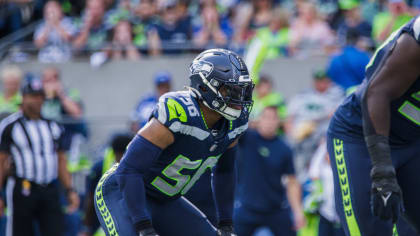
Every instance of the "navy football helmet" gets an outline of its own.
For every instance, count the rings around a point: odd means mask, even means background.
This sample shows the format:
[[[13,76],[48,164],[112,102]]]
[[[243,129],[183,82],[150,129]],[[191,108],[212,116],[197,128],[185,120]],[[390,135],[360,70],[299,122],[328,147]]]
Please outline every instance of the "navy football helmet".
[[[203,52],[194,59],[190,66],[190,88],[208,108],[216,111],[229,120],[234,120],[239,118],[246,119],[251,111],[253,103],[252,96],[254,85],[251,79],[247,68],[242,58],[235,53],[231,51],[223,49],[211,49]]]

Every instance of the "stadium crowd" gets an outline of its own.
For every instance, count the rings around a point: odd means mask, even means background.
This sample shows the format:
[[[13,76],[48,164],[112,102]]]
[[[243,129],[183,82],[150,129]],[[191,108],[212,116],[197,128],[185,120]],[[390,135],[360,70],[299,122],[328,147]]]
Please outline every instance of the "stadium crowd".
[[[162,54],[177,54],[185,52],[196,52],[206,48],[219,47],[228,48],[242,54],[246,52],[253,58],[298,57],[307,57],[314,54],[335,54],[339,48],[346,46],[348,34],[357,34],[362,38],[356,43],[362,50],[371,50],[384,41],[389,33],[398,28],[419,12],[420,3],[415,0],[407,2],[401,0],[379,1],[363,0],[316,0],[312,1],[298,0],[231,0],[227,1],[215,0],[190,1],[186,0],[96,0],[78,1],[13,0],[0,4],[0,37],[17,31],[29,22],[38,22],[33,35],[33,45],[37,48],[39,60],[45,62],[66,62],[74,56],[96,53],[96,60],[117,59],[139,60],[142,56],[156,56]],[[31,38],[19,39],[25,41]]]
[[[316,0],[312,1],[298,0],[202,0],[198,1],[180,0],[64,0],[56,1],[34,0],[10,0],[0,6],[0,12],[4,17],[0,18],[0,37],[8,35],[33,22],[39,21],[32,38],[39,61],[49,63],[62,63],[77,57],[89,56],[92,64],[97,65],[109,60],[141,60],[146,57],[196,52],[213,47],[229,48],[243,55],[256,85],[254,92],[254,108],[250,118],[250,129],[259,129],[258,122],[267,107],[276,108],[279,121],[278,135],[285,139],[293,152],[293,167],[289,168],[285,175],[295,175],[299,183],[290,188],[302,185],[302,206],[296,203],[293,210],[295,227],[304,236],[321,235],[344,235],[340,228],[332,196],[332,180],[326,151],[324,138],[329,119],[346,94],[351,93],[364,77],[364,70],[374,49],[384,42],[390,34],[420,12],[420,2],[399,0],[378,1],[368,0]],[[82,173],[86,187],[72,183],[81,200],[80,208],[75,211],[65,210],[65,235],[74,236],[101,235],[93,208],[93,194],[98,178],[119,158],[133,133],[144,125],[160,95],[171,90],[172,75],[165,71],[158,72],[153,79],[156,90],[142,97],[130,113],[131,125],[122,133],[112,134],[97,163],[89,163],[89,159],[80,152],[80,146],[88,137],[88,128],[84,118],[83,104],[77,90],[64,88],[60,80],[60,71],[54,67],[47,67],[40,76],[24,72],[16,65],[4,67],[0,75],[3,84],[0,99],[0,112],[2,118],[19,110],[22,98],[19,88],[30,77],[41,77],[46,98],[41,111],[43,115],[64,125],[64,130],[68,169],[75,177]],[[316,55],[327,55],[330,59],[325,68],[313,68],[312,84],[288,100],[273,89],[273,84],[281,82],[261,72],[261,68],[266,60],[282,57],[307,58]],[[0,220],[0,235],[4,235],[6,221],[4,215]],[[68,205],[64,189],[60,197],[62,206]],[[262,156],[267,155],[265,150],[258,150]],[[240,183],[238,193],[246,183]],[[34,230],[39,233],[40,228],[35,225]],[[237,202],[240,206],[242,198],[238,197]],[[299,197],[300,193],[295,192],[293,197]],[[0,211],[4,208],[0,200]],[[305,220],[299,213],[305,213]]]

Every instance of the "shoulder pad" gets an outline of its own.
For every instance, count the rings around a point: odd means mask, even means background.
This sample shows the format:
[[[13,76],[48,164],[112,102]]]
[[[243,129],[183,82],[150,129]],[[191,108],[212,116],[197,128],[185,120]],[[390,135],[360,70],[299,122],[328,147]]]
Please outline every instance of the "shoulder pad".
[[[192,96],[190,92],[186,91],[182,91],[180,92],[173,92],[165,94],[160,98],[158,103],[153,113],[153,117],[157,118],[160,122],[170,130],[175,133],[179,133],[194,136],[201,140],[205,139],[209,133],[197,127],[198,118],[200,118],[200,113],[199,108],[196,103],[192,100]]]

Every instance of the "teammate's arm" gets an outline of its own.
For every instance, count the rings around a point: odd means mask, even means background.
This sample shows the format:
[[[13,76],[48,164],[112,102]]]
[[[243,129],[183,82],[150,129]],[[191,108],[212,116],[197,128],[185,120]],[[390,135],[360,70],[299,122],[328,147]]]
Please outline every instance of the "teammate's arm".
[[[295,229],[298,230],[303,227],[305,226],[305,218],[303,212],[301,192],[301,186],[295,175],[288,175],[287,178],[287,185],[286,189],[287,193],[287,198],[291,206],[294,218]]]
[[[212,184],[216,206],[218,221],[219,235],[229,235],[233,234],[233,211],[234,197],[236,176],[235,167],[235,158],[236,156],[238,139],[231,144],[225,152],[220,158],[218,163],[215,167],[213,171]]]
[[[1,151],[0,152],[0,217],[2,217],[4,212],[5,202],[4,195],[2,189],[4,184],[4,180],[6,176],[7,168],[6,164],[8,156],[8,153]]]
[[[390,102],[403,95],[416,80],[420,74],[420,47],[413,37],[407,34],[403,34],[398,40],[393,50],[380,69],[376,71],[362,98],[362,103],[363,125],[365,139],[369,153],[371,157],[373,167],[371,172],[372,184],[372,198],[374,215],[379,216],[384,219],[392,218],[396,222],[401,208],[401,192],[395,177],[395,170],[392,165],[388,138],[390,130]]]
[[[143,180],[143,176],[152,166],[165,148],[174,142],[174,136],[169,130],[156,119],[152,118],[138,133],[136,137],[130,143],[124,155],[116,172],[116,175],[119,186],[126,203],[128,212],[137,231],[142,235],[146,231],[151,235],[155,235],[152,225],[151,219],[146,210],[145,199],[145,189]]]

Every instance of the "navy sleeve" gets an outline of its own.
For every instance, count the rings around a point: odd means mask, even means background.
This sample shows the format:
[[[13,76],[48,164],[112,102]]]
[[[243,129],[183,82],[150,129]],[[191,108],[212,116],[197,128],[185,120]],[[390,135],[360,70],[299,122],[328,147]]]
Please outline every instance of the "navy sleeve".
[[[162,150],[138,134],[131,142],[128,147],[116,171],[116,175],[120,190],[127,205],[128,213],[137,230],[138,231],[151,226],[151,219],[146,209],[146,202],[145,188],[143,179],[143,175],[152,167]]]
[[[213,171],[212,183],[213,191],[219,223],[222,222],[232,222],[233,210],[234,197],[236,176],[235,163],[235,158],[237,150],[237,146],[229,149],[220,157],[218,164],[215,167]]]

